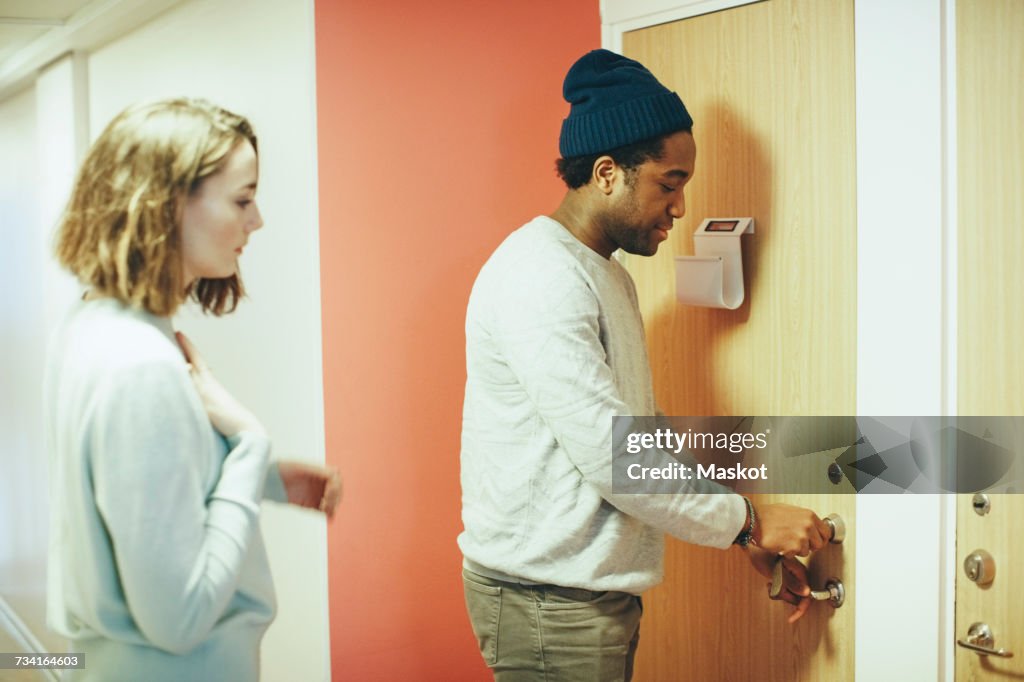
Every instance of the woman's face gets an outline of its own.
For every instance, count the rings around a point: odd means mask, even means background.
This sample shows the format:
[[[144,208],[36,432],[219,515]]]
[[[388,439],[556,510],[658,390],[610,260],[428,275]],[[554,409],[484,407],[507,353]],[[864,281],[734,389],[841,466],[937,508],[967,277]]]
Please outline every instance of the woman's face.
[[[221,170],[205,179],[186,200],[182,220],[182,246],[185,283],[191,284],[200,278],[215,279],[227,278],[237,272],[237,260],[252,233],[264,224],[255,202],[255,196],[258,177],[257,154],[248,139],[239,144],[229,153]]]

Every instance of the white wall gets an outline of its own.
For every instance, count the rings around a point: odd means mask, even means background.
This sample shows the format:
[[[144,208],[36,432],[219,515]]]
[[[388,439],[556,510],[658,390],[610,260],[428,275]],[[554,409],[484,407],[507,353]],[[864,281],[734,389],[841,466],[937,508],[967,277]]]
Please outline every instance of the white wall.
[[[322,399],[315,124],[313,9],[311,0],[195,0],[183,4],[123,38],[95,52],[89,59],[90,125],[93,138],[126,105],[145,98],[183,95],[204,97],[249,117],[259,138],[260,180],[258,199],[266,226],[254,235],[241,263],[249,297],[234,315],[219,319],[182,314],[176,326],[190,334],[224,383],[261,417],[274,438],[275,455],[324,460]],[[263,523],[278,593],[279,615],[264,641],[264,681],[317,680],[329,677],[329,655],[325,527],[319,516],[265,504]]]
[[[324,461],[315,121],[313,0],[189,0],[86,56],[87,110],[74,118],[87,121],[91,141],[117,112],[137,100],[182,95],[204,97],[250,118],[259,137],[261,177],[258,198],[266,227],[254,235],[241,264],[249,295],[235,314],[217,320],[188,311],[178,316],[175,326],[190,334],[214,368],[219,378],[261,417],[273,437],[275,456]],[[3,583],[7,564],[33,562],[39,572],[47,520],[39,519],[46,479],[38,470],[38,444],[29,444],[39,430],[38,377],[46,331],[40,314],[42,242],[49,244],[51,225],[29,224],[41,207],[33,204],[31,179],[23,172],[43,151],[30,142],[36,116],[30,93],[0,103],[0,192],[3,197],[0,266],[4,295],[0,345],[5,359],[0,380],[0,468],[0,595],[12,589]],[[320,515],[267,503],[262,521],[278,593],[279,613],[263,644],[263,680],[328,680],[330,676],[325,525]],[[31,352],[31,362],[7,361]],[[17,210],[7,209],[7,196],[13,196]],[[13,227],[9,215],[21,216]]]
[[[45,247],[36,198],[36,112],[34,88],[30,87],[0,103],[0,214],[0,359],[0,459],[0,595],[33,631],[45,637],[45,576],[48,520],[46,458],[42,445],[40,377],[44,362],[44,350],[40,342],[44,322],[39,302],[43,295],[42,265]]]
[[[943,0],[856,0],[855,5],[857,130],[858,292],[857,413],[864,415],[930,415],[943,413],[944,357],[944,244],[943,177],[946,154],[943,135],[944,97]],[[944,518],[944,508],[953,496],[880,494],[858,496],[857,507],[855,664],[857,680],[896,679],[911,681],[952,680],[952,619],[953,585],[947,568],[953,549],[946,538],[956,517]],[[893,586],[898,588],[901,618],[893,618]],[[895,523],[914,532],[893,532]]]

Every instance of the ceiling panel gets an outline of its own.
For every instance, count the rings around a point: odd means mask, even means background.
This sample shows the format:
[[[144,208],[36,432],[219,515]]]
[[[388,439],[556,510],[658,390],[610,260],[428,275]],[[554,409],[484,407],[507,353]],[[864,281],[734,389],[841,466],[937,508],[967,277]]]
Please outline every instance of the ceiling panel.
[[[0,24],[0,63],[2,63],[18,50],[50,30],[50,27],[45,26]]]
[[[0,0],[0,100],[24,87],[35,79],[40,70],[63,55],[76,52],[86,54],[131,31],[174,6],[183,0]]]
[[[6,18],[52,20],[65,20],[84,6],[90,4],[91,0],[0,0],[0,23]]]
[[[53,28],[61,26],[69,17],[94,0],[0,0],[0,65],[5,62],[19,51]]]

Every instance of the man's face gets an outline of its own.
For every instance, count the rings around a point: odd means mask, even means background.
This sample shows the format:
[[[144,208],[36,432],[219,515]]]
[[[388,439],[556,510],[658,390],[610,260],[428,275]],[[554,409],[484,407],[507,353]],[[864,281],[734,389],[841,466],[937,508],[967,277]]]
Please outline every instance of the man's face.
[[[654,255],[662,241],[666,240],[674,219],[683,217],[685,213],[684,188],[694,174],[696,148],[691,133],[679,132],[665,138],[662,159],[646,161],[627,176],[623,171],[621,183],[615,188],[610,199],[613,205],[599,218],[604,235],[616,246],[629,253],[647,256]]]

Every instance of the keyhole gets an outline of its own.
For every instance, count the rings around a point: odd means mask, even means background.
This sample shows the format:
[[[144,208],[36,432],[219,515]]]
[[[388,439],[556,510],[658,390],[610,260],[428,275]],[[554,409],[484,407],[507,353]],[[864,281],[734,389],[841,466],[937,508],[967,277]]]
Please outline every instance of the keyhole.
[[[963,567],[965,574],[971,581],[976,583],[980,586],[987,585],[993,581],[995,574],[995,567],[994,560],[988,552],[982,549],[978,549],[973,552],[964,560]]]

